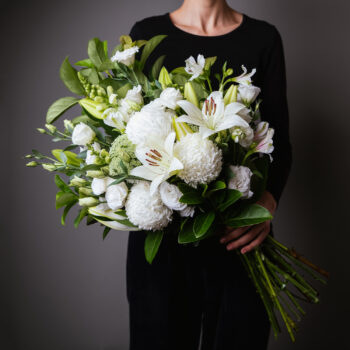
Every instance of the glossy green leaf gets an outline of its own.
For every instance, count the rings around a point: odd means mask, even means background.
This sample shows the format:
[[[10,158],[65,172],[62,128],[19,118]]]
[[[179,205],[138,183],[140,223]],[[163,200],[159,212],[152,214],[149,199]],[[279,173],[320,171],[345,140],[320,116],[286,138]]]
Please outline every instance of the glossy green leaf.
[[[214,231],[214,225],[210,226],[210,227],[204,235],[200,237],[195,236],[193,228],[194,220],[190,219],[185,221],[185,222],[182,226],[180,232],[178,236],[178,243],[183,244],[185,244],[199,241],[204,239],[212,235]]]
[[[148,40],[144,47],[143,46],[140,62],[140,66],[141,70],[143,70],[145,63],[147,59],[153,51],[163,39],[167,37],[167,35],[157,35]]]
[[[85,95],[85,91],[79,80],[77,75],[77,71],[71,66],[69,62],[68,57],[66,57],[62,64],[60,68],[60,77],[63,82],[68,89],[72,92],[80,96]]]
[[[84,67],[93,68],[94,66],[90,59],[83,59],[85,60],[81,60],[75,63],[76,66],[80,66]]]
[[[65,223],[66,217],[71,208],[78,202],[78,199],[76,199],[76,200],[69,203],[64,209],[63,213],[61,217],[61,223],[64,227]]]
[[[103,62],[109,57],[106,56],[104,44],[105,43],[101,42],[98,38],[94,38],[89,41],[88,46],[88,55],[92,63],[99,69]]]
[[[245,208],[237,215],[226,220],[225,223],[227,225],[234,228],[253,225],[270,220],[273,218],[270,212],[265,208],[257,204],[251,204]]]
[[[191,205],[198,204],[202,203],[204,199],[203,198],[200,193],[194,192],[190,192],[183,194],[179,201],[182,203],[185,203]]]
[[[46,122],[49,124],[53,123],[56,120],[67,110],[77,104],[79,100],[73,97],[63,97],[65,98],[61,98],[53,103],[49,108],[47,112],[46,118]]]
[[[62,192],[58,192],[56,195],[56,209],[58,209],[71,203],[77,200],[77,196],[76,195],[72,193]]]
[[[214,212],[206,212],[208,213],[203,213],[196,216],[194,222],[193,227],[193,231],[196,238],[199,238],[203,236],[208,230],[212,224],[215,218],[215,216]]]
[[[74,226],[76,229],[79,225],[81,221],[88,213],[88,209],[87,207],[83,207],[79,212],[77,216],[74,221]]]
[[[217,209],[222,212],[226,209],[231,205],[236,202],[240,197],[241,199],[242,194],[240,191],[231,189],[227,189],[226,191],[225,200],[219,205]]]
[[[150,75],[151,79],[154,80],[158,78],[159,74],[163,64],[164,60],[166,56],[167,55],[163,55],[159,57],[158,58],[153,65],[151,70]]]
[[[144,247],[145,255],[147,261],[150,265],[152,263],[159,249],[164,233],[164,231],[156,231],[154,232],[152,231],[147,234],[145,241]]]

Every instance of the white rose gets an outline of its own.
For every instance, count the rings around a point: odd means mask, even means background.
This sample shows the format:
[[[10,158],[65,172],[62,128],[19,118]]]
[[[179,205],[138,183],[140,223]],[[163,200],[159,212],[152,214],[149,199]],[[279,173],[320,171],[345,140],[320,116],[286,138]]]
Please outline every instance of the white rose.
[[[180,216],[183,217],[193,217],[193,216],[195,212],[195,207],[193,206],[188,206],[184,209],[179,211]]]
[[[107,186],[107,179],[106,177],[104,178],[94,178],[91,184],[91,188],[93,192],[95,195],[99,195],[103,194],[106,190]]]
[[[247,167],[243,166],[238,166],[230,165],[229,167],[233,174],[234,174],[233,178],[231,178],[228,184],[228,188],[230,189],[234,189],[240,191],[242,194],[242,198],[250,198],[253,194],[253,193],[250,189],[251,176],[253,175],[252,171]]]
[[[124,182],[121,183],[109,186],[107,188],[105,196],[108,205],[112,210],[116,210],[122,208],[124,205],[128,192],[128,188]]]
[[[72,140],[73,144],[81,146],[85,146],[90,143],[91,143],[94,138],[96,135],[95,133],[89,126],[82,122],[79,122],[75,127],[72,134]]]
[[[89,164],[94,164],[97,158],[96,155],[94,155],[92,150],[88,150],[87,153],[85,162],[87,163],[85,164],[91,165]],[[92,145],[93,149],[95,152],[99,152],[101,149],[100,145],[96,142],[95,141]]]
[[[248,84],[239,84],[238,91],[239,95],[238,96],[238,100],[243,102],[247,104],[251,104],[257,97],[259,94],[261,90],[260,88],[255,86],[251,84],[247,85]]]
[[[188,204],[182,203],[178,200],[181,198],[182,194],[178,187],[167,182],[163,182],[160,186],[159,189],[160,195],[163,202],[168,208],[175,210],[182,210],[186,208]]]
[[[160,102],[165,106],[171,109],[175,109],[177,105],[177,102],[183,99],[183,97],[180,91],[177,89],[170,87],[171,88],[167,88],[161,92],[159,99],[160,97]]]
[[[139,47],[137,46],[132,46],[131,48],[121,51],[116,51],[115,55],[111,57],[111,61],[113,62],[117,61],[129,66],[133,64],[135,59],[135,53],[139,51]]]

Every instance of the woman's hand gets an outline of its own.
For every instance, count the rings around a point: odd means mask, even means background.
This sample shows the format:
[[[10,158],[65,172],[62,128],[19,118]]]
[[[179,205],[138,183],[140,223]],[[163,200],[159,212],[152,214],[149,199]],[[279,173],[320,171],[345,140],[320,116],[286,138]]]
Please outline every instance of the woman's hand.
[[[243,246],[240,251],[243,254],[251,250],[261,244],[266,237],[270,233],[271,220],[259,224],[233,229],[230,227],[226,227],[225,231],[220,241],[222,243],[228,243],[226,247],[229,251],[237,248]],[[257,202],[257,204],[261,205],[270,211],[273,216],[276,209],[277,204],[274,198],[270,192],[265,191]]]

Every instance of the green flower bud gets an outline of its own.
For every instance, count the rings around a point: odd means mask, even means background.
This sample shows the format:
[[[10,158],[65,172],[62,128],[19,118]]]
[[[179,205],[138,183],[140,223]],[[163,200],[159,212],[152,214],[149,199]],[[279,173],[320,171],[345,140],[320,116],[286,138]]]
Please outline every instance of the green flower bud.
[[[103,103],[104,101],[104,100],[101,96],[97,96],[94,98],[94,102],[95,101],[99,103]]]
[[[84,206],[88,207],[95,206],[99,203],[99,200],[93,197],[86,197],[84,198],[80,198],[79,200],[79,204],[80,206]]]
[[[45,126],[51,133],[55,133],[57,129],[54,125],[50,124],[46,124]]]
[[[106,149],[102,149],[100,153],[100,156],[103,158],[107,157],[109,154],[107,150]]]
[[[79,189],[79,194],[85,196],[89,196],[93,195],[93,190],[92,192],[91,188],[81,187]]]
[[[226,70],[226,76],[232,75],[233,74],[233,70],[234,69],[230,68]]]
[[[164,89],[169,86],[172,85],[172,81],[168,72],[164,66],[163,66],[161,70],[159,75],[158,80],[160,83],[162,87],[162,89]]]
[[[37,128],[37,132],[38,131],[43,134],[47,133],[46,132],[46,130],[42,128]]]
[[[69,120],[65,119],[64,122],[64,126],[68,131],[72,131],[74,128],[74,127],[73,123]]]
[[[238,85],[232,84],[228,90],[226,92],[224,96],[224,104],[227,105],[233,102],[237,102]]]
[[[33,158],[33,155],[29,154],[24,157],[27,159]]]
[[[75,175],[71,180],[69,184],[69,186],[73,186],[77,187],[84,186],[87,182],[86,180],[79,177]]]
[[[51,172],[56,170],[56,166],[52,164],[42,164],[42,167],[46,170]]]
[[[105,166],[101,168],[101,171],[106,175],[104,176],[109,176],[109,166]]]
[[[192,103],[193,104],[198,107],[199,106],[198,99],[196,95],[195,91],[191,83],[192,82],[186,82],[184,86],[184,95],[185,99]]]
[[[113,87],[109,85],[107,88],[107,92],[108,96],[112,95],[114,92],[114,91]]]
[[[88,177],[97,178],[104,178],[105,176],[105,175],[102,171],[96,170],[88,170],[86,173],[86,174]]]
[[[39,165],[36,161],[32,161],[30,162],[29,162],[25,165],[28,167],[35,167]]]

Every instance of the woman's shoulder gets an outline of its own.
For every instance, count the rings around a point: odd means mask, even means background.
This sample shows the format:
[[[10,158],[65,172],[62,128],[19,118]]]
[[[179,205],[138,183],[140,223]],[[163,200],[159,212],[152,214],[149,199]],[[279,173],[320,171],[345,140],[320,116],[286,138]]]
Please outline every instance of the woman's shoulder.
[[[141,37],[146,40],[155,35],[159,33],[160,28],[165,29],[167,23],[166,19],[167,13],[163,13],[165,14],[161,14],[149,16],[136,21],[131,28],[130,32],[130,36],[134,39],[141,39]]]

